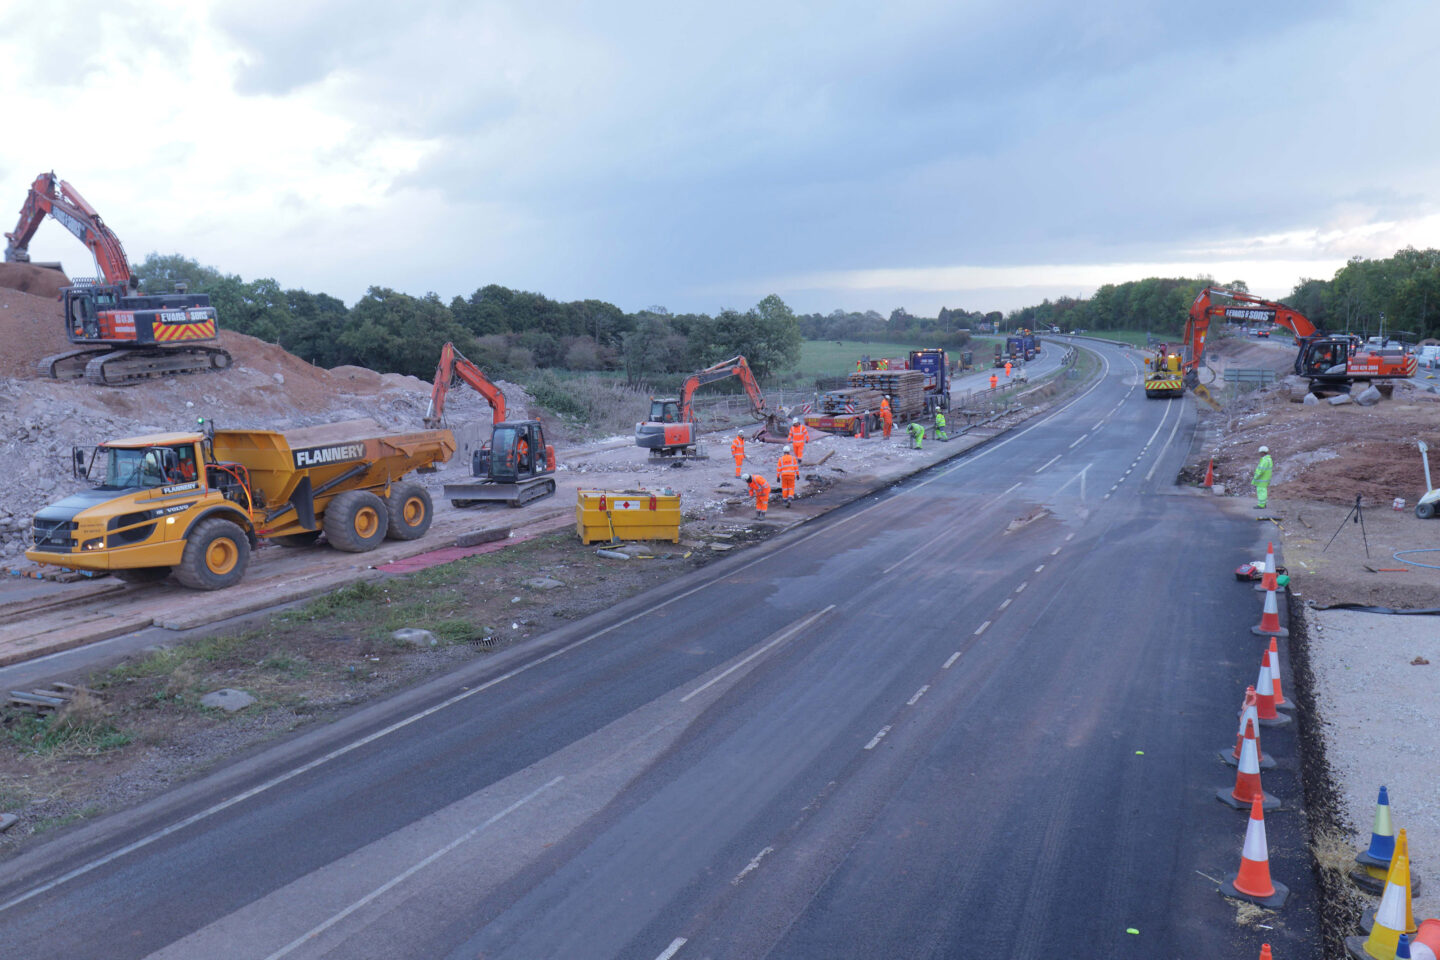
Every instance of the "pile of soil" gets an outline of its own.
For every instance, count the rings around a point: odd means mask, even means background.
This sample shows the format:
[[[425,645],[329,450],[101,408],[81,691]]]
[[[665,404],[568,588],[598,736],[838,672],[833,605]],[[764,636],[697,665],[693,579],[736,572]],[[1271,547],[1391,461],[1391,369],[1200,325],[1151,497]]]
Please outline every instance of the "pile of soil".
[[[61,270],[36,264],[4,262],[0,264],[0,286],[33,295],[52,299],[58,296],[61,289],[71,283],[69,279]]]
[[[29,294],[0,284],[0,342],[6,346],[0,353],[0,376],[29,378],[38,376],[37,364],[43,358],[72,348],[66,337],[61,304],[52,297]],[[0,264],[0,267],[27,266],[15,264]]]

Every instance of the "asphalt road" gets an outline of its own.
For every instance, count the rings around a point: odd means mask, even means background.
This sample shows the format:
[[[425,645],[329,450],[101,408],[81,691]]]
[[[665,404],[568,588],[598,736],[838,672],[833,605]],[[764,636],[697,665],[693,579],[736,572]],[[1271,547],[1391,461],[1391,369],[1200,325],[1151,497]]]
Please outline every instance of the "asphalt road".
[[[6,956],[229,958],[524,958],[1255,957],[1262,939],[1277,944],[1277,957],[1316,954],[1314,893],[1300,828],[1295,733],[1266,730],[1264,748],[1280,762],[1264,783],[1291,808],[1268,816],[1272,871],[1296,893],[1270,930],[1242,927],[1211,881],[1237,869],[1245,819],[1213,798],[1235,775],[1215,754],[1233,741],[1236,707],[1259,662],[1257,593],[1228,574],[1264,546],[1254,518],[1173,483],[1194,426],[1191,401],[1146,401],[1135,356],[1103,346],[1104,378],[1065,406],[971,453],[611,610],[273,749],[138,809],[91,824],[0,868],[0,943]]]

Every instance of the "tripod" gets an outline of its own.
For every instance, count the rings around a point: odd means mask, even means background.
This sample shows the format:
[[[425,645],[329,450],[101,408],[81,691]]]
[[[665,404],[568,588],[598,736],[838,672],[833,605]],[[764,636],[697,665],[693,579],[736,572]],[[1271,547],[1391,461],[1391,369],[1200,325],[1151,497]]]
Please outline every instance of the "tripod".
[[[1327,544],[1322,553],[1333,543],[1340,531],[1344,529],[1346,523],[1352,520],[1360,525],[1367,559],[1371,558],[1368,549],[1368,538],[1365,531],[1363,517],[1363,511],[1361,503],[1361,495],[1357,492],[1353,506],[1342,521],[1340,526]]]

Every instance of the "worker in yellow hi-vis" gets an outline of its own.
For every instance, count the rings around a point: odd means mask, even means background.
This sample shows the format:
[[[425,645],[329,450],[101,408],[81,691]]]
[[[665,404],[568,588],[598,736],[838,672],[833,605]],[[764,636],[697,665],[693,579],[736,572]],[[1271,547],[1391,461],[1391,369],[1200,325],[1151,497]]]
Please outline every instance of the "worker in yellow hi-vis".
[[[1253,509],[1265,509],[1268,501],[1268,490],[1271,480],[1273,468],[1273,462],[1267,446],[1261,445],[1258,451],[1261,456],[1252,479],[1252,484],[1255,488],[1257,502]]]

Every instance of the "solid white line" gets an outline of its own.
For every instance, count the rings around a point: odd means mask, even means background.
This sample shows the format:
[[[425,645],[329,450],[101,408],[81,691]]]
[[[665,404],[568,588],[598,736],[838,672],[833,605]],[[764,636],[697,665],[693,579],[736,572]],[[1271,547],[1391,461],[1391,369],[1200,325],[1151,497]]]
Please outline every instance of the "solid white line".
[[[1090,435],[1086,433],[1071,443],[1067,449],[1072,449],[1078,445],[1086,439]]]
[[[907,702],[907,706],[913,706],[928,690],[930,688],[928,684],[921,687]]]
[[[974,631],[973,635],[977,636],[983,633],[991,624],[991,620],[986,620]]]
[[[1151,480],[1163,457],[1166,451],[1173,440],[1180,424],[1182,417],[1178,415],[1175,423],[1165,443],[1157,454],[1156,460],[1147,474],[1145,478],[1148,483]]]
[[[1042,563],[1036,567],[1034,572],[1037,573],[1042,572],[1046,564]]]
[[[381,896],[385,893],[500,820],[564,779],[563,776],[557,776],[469,831],[423,859],[295,940],[268,956],[265,960],[278,960],[308,942]]]
[[[1001,602],[998,609],[1003,610],[1007,608],[1013,601],[1012,598],[1007,598]]]
[[[777,645],[789,639],[835,608],[834,603],[821,610],[813,613],[788,627],[751,654],[679,699],[683,704]]]
[[[1002,497],[1009,494],[1017,489],[1022,485],[1020,481],[1014,484],[1001,494]]]
[[[732,885],[737,885],[750,873],[757,869],[764,857],[774,850],[773,846],[766,845],[732,880]],[[683,938],[680,941],[681,945],[685,942]]]
[[[880,743],[880,742],[892,728],[889,724],[880,730],[864,747],[865,750],[871,750]]]
[[[671,960],[676,954],[688,941],[686,937],[677,937],[671,943],[661,954],[657,956],[656,960]]]
[[[941,669],[949,669],[961,655],[961,651],[956,651],[949,657],[943,665]]]
[[[1028,581],[1024,581],[1013,591],[1017,594],[1023,591],[1028,585]]]
[[[1058,461],[1061,457],[1061,455],[1057,455],[1043,465],[1035,470],[1036,474],[1040,473]]]

